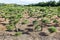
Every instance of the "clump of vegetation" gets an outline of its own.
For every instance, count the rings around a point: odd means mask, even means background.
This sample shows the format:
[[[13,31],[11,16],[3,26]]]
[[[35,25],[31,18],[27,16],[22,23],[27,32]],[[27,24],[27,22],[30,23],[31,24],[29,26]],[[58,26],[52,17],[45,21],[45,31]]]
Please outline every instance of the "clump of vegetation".
[[[26,24],[30,22],[28,20],[24,20],[22,23],[22,24]]]
[[[40,23],[36,20],[34,20],[33,23],[34,25],[38,25]]]
[[[28,8],[28,12],[30,17],[34,16],[33,15],[32,11],[33,12],[34,11],[30,8]]]
[[[11,25],[7,25],[9,26],[6,26],[7,30],[13,30],[14,28],[15,27]]]
[[[57,31],[57,29],[53,26],[49,28],[48,27],[48,31],[51,33],[53,33]]]
[[[60,19],[60,13],[59,13],[57,15]]]
[[[45,19],[40,20],[44,23],[50,23],[50,20],[46,18],[47,19]]]
[[[60,19],[60,7],[57,8],[58,11],[57,15]]]
[[[57,16],[60,18],[60,15]]]
[[[54,21],[53,19],[53,23],[57,23],[59,22],[55,19]]]
[[[36,31],[40,31],[41,30],[41,26],[37,25],[36,27],[35,25],[35,29]]]
[[[22,35],[22,32],[17,32],[16,31],[15,36],[19,36]]]
[[[43,13],[43,17],[46,17],[47,16],[46,12],[44,15]]]
[[[46,10],[44,9],[40,9],[40,11],[44,12]]]
[[[40,31],[41,30],[41,26],[37,25],[36,27],[35,25],[35,29],[36,31]]]

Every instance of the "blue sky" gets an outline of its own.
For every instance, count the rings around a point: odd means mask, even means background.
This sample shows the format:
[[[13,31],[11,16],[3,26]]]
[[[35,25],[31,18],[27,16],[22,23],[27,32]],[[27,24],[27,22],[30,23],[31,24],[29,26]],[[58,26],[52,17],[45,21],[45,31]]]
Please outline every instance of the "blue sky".
[[[20,4],[28,4],[35,3],[42,2],[51,1],[49,0],[0,0],[0,3],[7,3],[11,4],[9,3]],[[59,0],[54,0],[57,1]]]

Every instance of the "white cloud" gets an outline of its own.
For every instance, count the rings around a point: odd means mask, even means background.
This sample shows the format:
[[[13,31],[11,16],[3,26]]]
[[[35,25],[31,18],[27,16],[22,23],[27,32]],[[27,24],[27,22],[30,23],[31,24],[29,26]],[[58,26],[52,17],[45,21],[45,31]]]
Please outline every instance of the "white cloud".
[[[20,1],[29,2],[39,2],[39,0],[22,0]]]

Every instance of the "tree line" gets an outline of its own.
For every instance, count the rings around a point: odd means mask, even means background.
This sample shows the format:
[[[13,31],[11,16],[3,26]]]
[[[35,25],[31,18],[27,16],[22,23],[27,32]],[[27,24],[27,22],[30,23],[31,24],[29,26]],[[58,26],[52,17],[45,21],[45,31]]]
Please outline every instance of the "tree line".
[[[54,1],[42,2],[37,3],[33,4],[24,5],[25,6],[60,6],[60,0],[58,2]],[[0,6],[10,5],[17,6],[22,6],[22,5],[14,4],[8,4],[0,3]]]
[[[34,4],[30,4],[26,6],[60,6],[60,0],[58,2],[54,1],[42,2],[41,2]]]

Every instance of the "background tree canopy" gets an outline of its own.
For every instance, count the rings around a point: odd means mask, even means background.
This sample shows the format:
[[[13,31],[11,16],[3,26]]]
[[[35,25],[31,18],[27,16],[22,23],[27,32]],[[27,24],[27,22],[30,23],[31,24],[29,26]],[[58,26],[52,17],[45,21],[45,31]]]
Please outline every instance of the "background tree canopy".
[[[34,4],[30,4],[26,6],[60,6],[60,1],[56,2],[57,1],[50,1],[46,2],[41,2]]]

